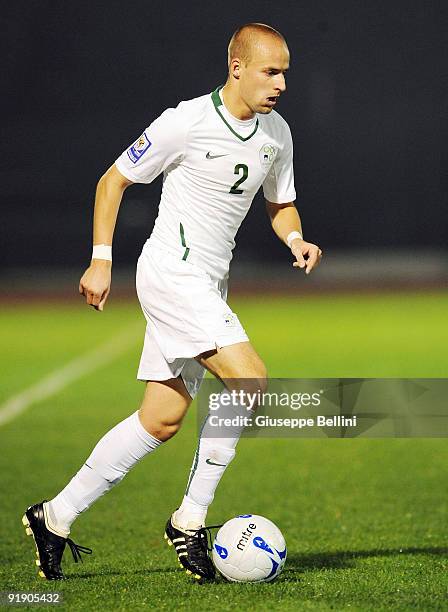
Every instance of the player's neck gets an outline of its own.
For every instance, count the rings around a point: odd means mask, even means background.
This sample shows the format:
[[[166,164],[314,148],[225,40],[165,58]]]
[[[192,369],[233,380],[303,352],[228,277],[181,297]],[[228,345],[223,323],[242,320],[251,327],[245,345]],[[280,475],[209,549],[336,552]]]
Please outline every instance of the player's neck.
[[[229,83],[226,83],[221,91],[221,96],[226,108],[236,119],[243,120],[251,120],[256,114],[244,103],[235,89],[231,87]]]

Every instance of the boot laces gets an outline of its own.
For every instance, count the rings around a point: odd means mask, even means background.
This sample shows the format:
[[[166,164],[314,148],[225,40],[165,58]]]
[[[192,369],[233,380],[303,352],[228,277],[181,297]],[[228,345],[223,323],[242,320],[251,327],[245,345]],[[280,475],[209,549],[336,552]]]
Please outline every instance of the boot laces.
[[[92,554],[92,549],[76,544],[72,539],[68,538],[67,537],[67,541],[66,541],[69,546],[73,556],[74,562],[78,563],[79,559],[82,563],[84,561],[83,560],[81,556],[81,553],[88,554]]]
[[[195,540],[193,544],[197,544],[199,549],[204,552],[207,553],[212,550],[213,546],[213,536],[211,532],[212,529],[219,529],[223,525],[213,525],[206,527],[202,527],[198,529],[190,530],[189,531],[193,532]]]

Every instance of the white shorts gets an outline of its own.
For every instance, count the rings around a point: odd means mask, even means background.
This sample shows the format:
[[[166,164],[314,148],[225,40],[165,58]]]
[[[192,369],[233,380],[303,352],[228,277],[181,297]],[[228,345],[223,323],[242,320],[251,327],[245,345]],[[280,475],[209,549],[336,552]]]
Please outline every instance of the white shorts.
[[[238,318],[226,303],[227,291],[227,279],[220,280],[214,279],[206,272],[195,265],[181,259],[154,245],[146,244],[138,261],[136,281],[137,294],[147,322],[144,344],[137,376],[141,380],[165,380],[181,376],[190,395],[195,397],[206,371],[194,358],[203,352],[249,340]]]

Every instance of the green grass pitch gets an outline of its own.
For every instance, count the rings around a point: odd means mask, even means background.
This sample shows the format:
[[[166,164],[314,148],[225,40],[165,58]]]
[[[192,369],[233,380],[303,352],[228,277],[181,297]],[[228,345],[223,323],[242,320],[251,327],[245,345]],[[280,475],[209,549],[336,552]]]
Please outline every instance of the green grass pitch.
[[[437,610],[448,609],[446,439],[317,439],[313,440],[249,439],[241,441],[236,458],[221,482],[207,520],[214,525],[240,513],[259,513],[276,521],[286,536],[289,557],[282,575],[272,584],[230,584],[221,580],[209,585],[196,585],[178,568],[174,554],[162,538],[165,521],[182,497],[196,443],[196,425],[194,405],[179,435],[143,461],[119,485],[99,501],[73,525],[72,536],[76,542],[92,547],[95,553],[76,566],[67,551],[63,567],[69,579],[63,583],[46,582],[36,576],[33,541],[25,536],[20,518],[27,505],[55,495],[80,466],[102,433],[137,408],[144,387],[134,379],[143,335],[131,325],[143,321],[137,304],[115,301],[113,296],[102,315],[77,303],[2,307],[0,315],[4,347],[1,353],[1,403],[64,364],[128,327],[136,339],[135,346],[116,360],[29,409],[13,421],[0,428],[1,517],[0,526],[0,590],[62,592],[65,610],[183,609],[188,610]],[[447,293],[414,294],[235,299],[231,302],[273,377],[448,377]]]

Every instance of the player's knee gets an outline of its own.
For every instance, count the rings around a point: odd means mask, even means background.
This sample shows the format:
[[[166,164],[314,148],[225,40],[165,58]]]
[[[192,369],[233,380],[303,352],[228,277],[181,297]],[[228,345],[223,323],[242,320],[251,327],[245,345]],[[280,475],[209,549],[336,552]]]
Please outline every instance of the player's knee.
[[[268,378],[266,366],[261,359],[258,359],[249,365],[251,366],[245,368],[238,377],[232,376],[233,377],[228,377],[234,387],[242,388],[245,391],[253,393],[258,392],[265,392],[267,388],[267,378]]]
[[[267,382],[268,378],[267,374],[267,370],[263,362],[261,361],[254,366],[245,378],[241,382],[242,386],[245,392],[252,393],[264,393],[267,389]]]
[[[240,381],[242,391],[250,398],[251,409],[256,410],[259,405],[259,401],[262,395],[267,391],[268,385],[267,371],[263,363],[261,362],[259,367],[251,373],[250,378],[245,378]]]
[[[159,440],[163,442],[167,441],[175,435],[179,430],[181,426],[181,422],[174,423],[154,422],[147,427],[147,431],[153,436]]]
[[[246,379],[240,381],[241,387],[245,394],[256,395],[264,393],[267,389],[267,379],[263,377],[254,377]]]
[[[268,385],[268,375],[266,367],[262,362],[259,371],[258,369],[257,376],[257,383],[261,393],[265,393],[267,391]]]

